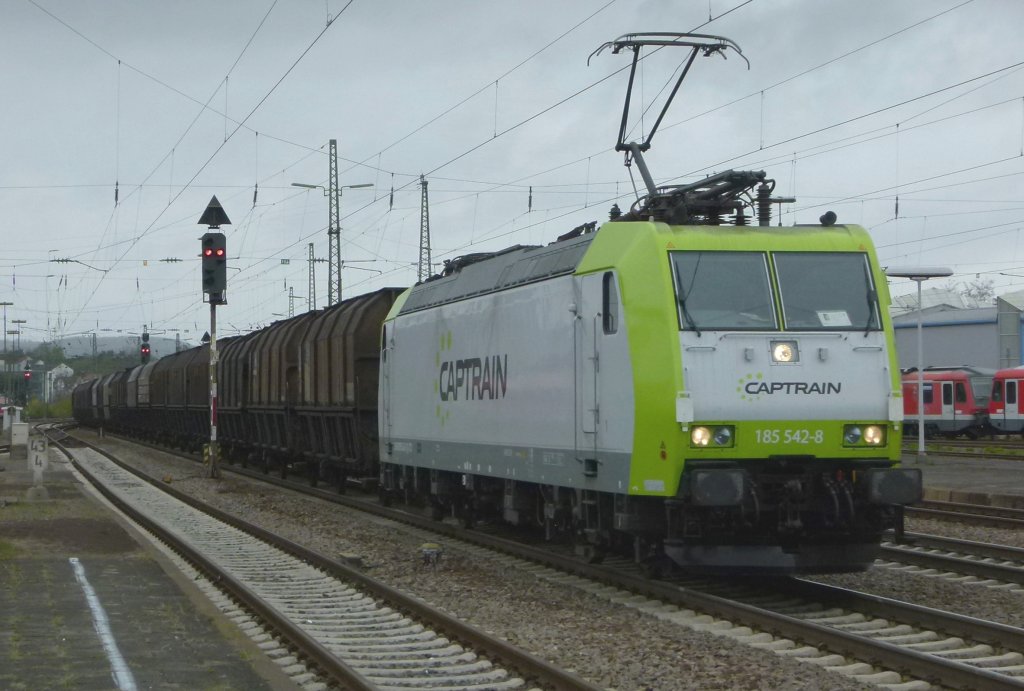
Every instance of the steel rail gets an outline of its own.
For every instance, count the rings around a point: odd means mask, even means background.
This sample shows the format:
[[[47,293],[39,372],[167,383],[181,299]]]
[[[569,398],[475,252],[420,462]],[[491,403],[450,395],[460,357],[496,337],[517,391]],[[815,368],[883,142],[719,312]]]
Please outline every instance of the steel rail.
[[[275,484],[329,499],[334,502],[563,571],[683,607],[700,611],[774,634],[819,646],[948,688],[988,691],[1007,689],[1024,689],[1024,680],[964,663],[837,629],[691,588],[631,575],[612,568],[584,562],[577,558],[480,532],[469,530],[367,501],[314,489],[259,473],[235,469],[241,474],[263,479]],[[887,616],[892,617],[899,604],[908,608],[898,610],[914,614],[914,621],[924,621],[924,608],[869,594],[858,594],[864,597],[856,601],[878,613],[889,607]],[[933,609],[935,622],[941,613],[948,615],[943,625],[928,625],[943,630],[959,630],[966,635],[967,628],[983,630],[987,622]],[[993,624],[997,634],[983,634],[986,641],[1020,631],[1004,625]],[[848,601],[853,602],[852,591],[848,591]]]
[[[221,569],[186,542],[121,499],[79,463],[61,442],[54,442],[67,456],[74,467],[108,500],[119,510],[164,542],[238,602],[260,617],[262,621],[290,644],[328,679],[343,686],[358,691],[374,691],[377,687],[289,620],[280,616],[276,610],[242,583]],[[109,458],[111,457],[101,450],[90,447]]]
[[[1024,523],[1024,509],[987,504],[978,504],[930,499],[919,502],[920,507],[938,510],[943,510],[953,513],[962,513],[986,515],[1017,519]]]
[[[330,574],[354,584],[397,610],[403,611],[434,629],[466,644],[478,652],[500,661],[515,669],[528,678],[542,683],[560,691],[601,691],[603,687],[595,685],[572,672],[560,668],[508,642],[492,636],[405,593],[368,576],[363,572],[207,504],[159,481],[126,464],[102,449],[83,441],[87,445],[121,467],[179,500],[213,517],[266,542]]]
[[[939,520],[949,520],[965,522],[993,527],[1016,529],[1024,528],[1024,518],[1019,518],[1006,515],[994,515],[994,513],[978,513],[989,509],[998,508],[973,505],[960,505],[947,502],[923,502],[924,505],[904,507],[904,515],[909,517],[928,518]],[[1003,512],[1015,510],[1009,509],[998,509]],[[937,508],[927,508],[933,505]]]
[[[938,549],[969,554],[986,558],[1000,559],[1006,561],[1024,563],[1024,548],[1015,547],[1004,545],[912,532],[903,532],[903,542],[916,546],[933,549]]]

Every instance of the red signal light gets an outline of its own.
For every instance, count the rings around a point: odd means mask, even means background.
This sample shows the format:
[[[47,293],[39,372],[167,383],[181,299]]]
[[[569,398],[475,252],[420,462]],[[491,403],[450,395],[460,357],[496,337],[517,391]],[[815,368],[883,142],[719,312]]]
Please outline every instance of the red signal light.
[[[223,257],[225,256],[225,252],[224,248],[219,248],[219,247],[215,250],[217,258]]]
[[[31,371],[25,371],[24,374],[24,378],[26,381],[30,380],[32,375]]]
[[[213,252],[212,248],[204,248],[203,253],[205,257],[209,257],[213,256]]]

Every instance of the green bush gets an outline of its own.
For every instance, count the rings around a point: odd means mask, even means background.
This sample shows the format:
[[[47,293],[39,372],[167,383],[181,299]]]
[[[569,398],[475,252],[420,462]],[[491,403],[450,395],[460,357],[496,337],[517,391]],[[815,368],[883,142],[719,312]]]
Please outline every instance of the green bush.
[[[72,418],[72,407],[70,398],[65,398],[45,404],[40,398],[34,398],[25,406],[24,415],[32,419],[55,418]]]

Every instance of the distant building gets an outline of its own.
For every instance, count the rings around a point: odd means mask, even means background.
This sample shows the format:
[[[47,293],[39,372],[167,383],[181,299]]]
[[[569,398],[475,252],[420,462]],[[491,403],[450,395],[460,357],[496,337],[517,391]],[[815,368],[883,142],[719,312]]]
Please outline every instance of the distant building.
[[[921,301],[924,309],[939,307],[946,309],[966,309],[968,306],[959,291],[953,288],[934,287],[922,290]],[[916,292],[893,297],[891,311],[892,315],[914,312],[918,309]]]
[[[923,356],[925,366],[971,365],[995,369],[1021,365],[1024,336],[1024,290],[997,297],[994,306],[967,308],[959,295],[945,289],[922,291]],[[907,304],[906,295],[894,300],[892,315],[895,331],[897,352],[901,369],[918,366],[916,333],[918,317],[915,293]]]

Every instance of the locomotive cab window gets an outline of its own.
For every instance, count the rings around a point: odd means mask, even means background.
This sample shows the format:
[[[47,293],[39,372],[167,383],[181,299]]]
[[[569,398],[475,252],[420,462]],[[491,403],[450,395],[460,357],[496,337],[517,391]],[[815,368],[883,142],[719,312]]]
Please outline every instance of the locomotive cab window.
[[[877,331],[881,330],[877,298],[866,253],[849,252],[778,252],[773,254],[779,287],[784,321],[787,329],[806,330]]]
[[[955,386],[955,399],[957,403],[967,403],[967,398],[966,387],[963,382],[957,382]]]
[[[777,324],[765,253],[756,252],[713,251],[676,251],[671,253],[680,329],[699,332],[703,330],[776,330]]]
[[[616,283],[614,274],[610,272],[606,272],[603,277],[603,289],[602,312],[603,330],[605,334],[612,334],[616,333],[618,329],[619,309],[619,304]]]

